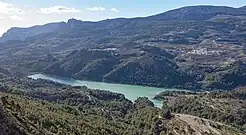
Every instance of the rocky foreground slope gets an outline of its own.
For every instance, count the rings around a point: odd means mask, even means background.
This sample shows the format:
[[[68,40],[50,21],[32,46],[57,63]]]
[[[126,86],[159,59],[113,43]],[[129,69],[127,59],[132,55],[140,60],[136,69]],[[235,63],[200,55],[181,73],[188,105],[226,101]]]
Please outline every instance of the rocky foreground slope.
[[[1,93],[1,99],[4,105],[1,108],[2,114],[0,123],[1,135],[5,135],[18,134],[22,135],[24,134],[31,135],[35,134],[40,135],[47,135],[56,134],[60,135],[69,133],[77,135],[84,134],[97,135],[108,134],[117,135],[151,134],[156,135],[160,134],[199,135],[197,134],[206,135],[208,134],[213,135],[243,135],[243,132],[231,126],[194,116],[181,114],[169,114],[170,118],[163,114],[162,116],[162,110],[148,106],[143,106],[142,108],[134,109],[125,115],[118,118],[114,118],[114,114],[105,109],[103,106],[96,113],[79,111],[76,106],[71,106],[59,104],[55,104],[44,101],[31,100],[14,95],[4,94]]]

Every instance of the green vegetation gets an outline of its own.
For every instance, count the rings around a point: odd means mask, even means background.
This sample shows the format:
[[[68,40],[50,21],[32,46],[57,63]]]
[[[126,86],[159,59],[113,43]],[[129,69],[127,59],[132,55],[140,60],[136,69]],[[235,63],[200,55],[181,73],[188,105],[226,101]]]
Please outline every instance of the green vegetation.
[[[244,79],[245,81],[246,75],[246,66],[245,62],[239,61],[238,61],[230,65],[224,69],[220,71],[215,73],[211,73],[207,75],[205,79],[207,83],[205,84],[204,85],[209,88],[225,89],[229,90],[233,89],[237,87],[244,86],[245,84]]]
[[[68,134],[75,135],[173,135],[177,134],[188,135],[244,135],[246,131],[246,93],[245,89],[246,71],[246,40],[245,36],[246,26],[246,7],[238,8],[215,6],[196,6],[194,7],[185,7],[149,17],[126,19],[122,18],[105,20],[97,22],[87,22],[71,19],[67,22],[49,24],[24,29],[18,28],[12,28],[0,38],[0,135],[64,135]],[[74,87],[43,80],[33,80],[25,77],[33,73],[41,73],[86,80],[111,82],[173,88],[180,88],[192,90],[230,90],[232,91],[195,92],[164,92],[154,97],[165,101],[162,108],[155,108],[153,103],[145,97],[140,97],[134,102],[129,101],[121,94],[98,90],[92,90],[85,87]]]
[[[11,132],[17,134],[35,134],[39,135],[51,134],[64,135],[68,133],[76,135],[86,134],[91,135],[111,134],[114,135],[128,135],[145,134],[154,135],[163,134],[184,133],[189,134],[187,133],[197,132],[185,122],[175,117],[168,119],[158,117],[161,111],[160,109],[150,107],[146,107],[141,109],[133,110],[129,113],[124,116],[117,118],[112,117],[114,114],[108,114],[106,115],[102,113],[110,113],[102,111],[106,111],[102,106],[100,114],[96,114],[88,112],[82,112],[76,107],[65,105],[52,103],[44,101],[32,100],[19,96],[7,94],[0,94],[3,105],[1,108],[4,112],[3,117],[6,122],[2,123],[0,127],[4,126],[4,130],[10,134]],[[221,127],[216,123],[212,122],[215,126],[214,128],[221,132],[229,135],[231,133],[240,134],[239,130],[227,126]],[[187,125],[190,129],[188,131],[184,131]],[[206,134],[205,132],[201,132],[202,134]],[[216,128],[217,125],[220,128]]]

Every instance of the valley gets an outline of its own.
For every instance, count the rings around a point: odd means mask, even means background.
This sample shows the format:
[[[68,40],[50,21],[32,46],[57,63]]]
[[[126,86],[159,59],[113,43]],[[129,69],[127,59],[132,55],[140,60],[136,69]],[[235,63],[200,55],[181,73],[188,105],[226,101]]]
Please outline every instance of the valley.
[[[132,18],[120,18],[110,19],[94,22],[77,20],[72,18],[65,22],[56,22],[24,28],[12,27],[0,39],[0,135],[64,135],[68,134],[75,135],[213,135],[244,135],[246,131],[246,32],[246,13],[245,6],[236,8],[224,6],[189,6],[172,10],[152,16]]]

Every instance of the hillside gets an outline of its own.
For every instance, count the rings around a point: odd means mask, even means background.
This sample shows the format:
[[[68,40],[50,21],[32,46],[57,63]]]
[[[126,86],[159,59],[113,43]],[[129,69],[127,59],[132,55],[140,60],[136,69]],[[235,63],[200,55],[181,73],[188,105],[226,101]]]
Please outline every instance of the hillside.
[[[222,134],[226,135],[235,134],[242,135],[239,130],[223,124],[216,122],[192,116],[186,115],[174,115],[172,119],[158,118],[160,110],[149,107],[143,108],[135,111],[131,114],[128,114],[123,120],[119,119],[118,121],[112,120],[107,116],[92,114],[84,113],[77,110],[76,107],[71,107],[64,105],[54,105],[48,102],[42,101],[36,101],[28,100],[24,98],[12,95],[1,94],[2,98],[1,98],[4,103],[4,113],[8,116],[7,120],[10,121],[11,118],[12,128],[3,127],[6,132],[1,132],[1,135],[7,135],[11,133],[20,134],[35,134],[39,135],[61,134],[65,134],[69,132],[76,135],[85,133],[88,134],[98,135],[101,134],[110,134],[121,135],[125,134],[129,135],[134,134],[164,134],[168,133],[187,134],[199,134],[203,135],[208,134],[215,135]],[[1,127],[5,125],[9,125],[6,121],[5,123],[1,123]],[[141,121],[142,118],[150,120]],[[196,123],[197,122],[200,124],[195,125],[192,123]]]
[[[133,84],[151,86],[173,88],[179,88],[193,90],[213,90],[218,89],[225,90],[229,90],[246,85],[244,81],[246,69],[245,68],[245,61],[246,55],[244,55],[244,48],[237,46],[208,46],[209,48],[204,49],[199,46],[181,46],[171,47],[149,46],[140,46],[133,48],[129,48],[130,51],[125,52],[125,48],[86,49],[78,51],[74,51],[65,55],[63,53],[56,56],[50,55],[40,59],[25,62],[18,68],[22,67],[29,72],[38,72],[58,76],[76,78],[74,79],[86,80],[110,82],[128,84]],[[199,54],[194,51],[205,51],[212,54]],[[182,52],[173,52],[181,49],[182,49]]]
[[[70,77],[83,80],[101,81],[108,82],[112,82],[130,84],[146,85],[151,86],[166,87],[187,88],[191,88],[191,89],[196,87],[191,75],[188,74],[178,67],[174,61],[173,55],[169,53],[162,49],[155,47],[148,46],[136,48],[136,53],[135,51],[122,54],[121,50],[85,49],[79,51],[75,51],[69,54],[62,59],[58,60],[53,57],[46,57],[42,59],[35,61],[30,62],[25,65],[26,68],[30,70],[30,72],[40,72],[53,75],[66,77]],[[139,49],[142,50],[142,53],[138,53]],[[171,80],[177,80],[174,82]],[[189,85],[192,83],[193,82],[193,85]]]

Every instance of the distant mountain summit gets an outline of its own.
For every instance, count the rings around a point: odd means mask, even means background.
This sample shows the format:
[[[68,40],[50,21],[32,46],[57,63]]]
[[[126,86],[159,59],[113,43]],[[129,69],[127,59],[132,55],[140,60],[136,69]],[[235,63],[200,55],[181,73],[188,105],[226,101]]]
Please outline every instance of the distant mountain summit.
[[[71,28],[79,27],[77,26],[80,25],[82,22],[83,24],[83,21],[72,18],[73,19],[69,19],[67,22],[67,25]]]
[[[246,9],[246,7],[239,8],[235,8],[223,6],[186,6],[188,7],[184,7],[168,11],[167,12],[156,15],[149,17],[149,19],[160,20],[180,20],[178,21],[187,20],[207,20],[217,15],[246,15],[246,11],[245,11],[241,9]]]

